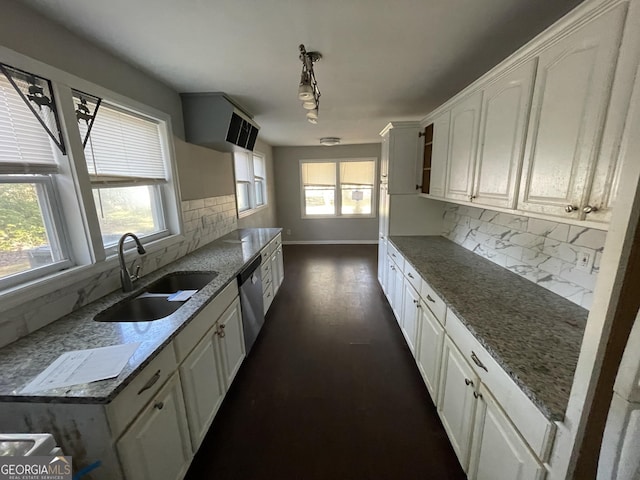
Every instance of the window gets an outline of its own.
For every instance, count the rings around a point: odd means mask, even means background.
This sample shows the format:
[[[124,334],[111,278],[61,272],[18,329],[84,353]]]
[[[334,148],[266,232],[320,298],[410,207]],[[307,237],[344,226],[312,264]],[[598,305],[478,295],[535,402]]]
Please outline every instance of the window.
[[[302,216],[308,218],[316,218],[340,216],[344,217],[361,216],[373,216],[375,171],[375,159],[352,159],[335,161],[301,161],[300,165],[302,192]]]
[[[99,108],[87,142],[84,151],[92,188],[94,201],[99,221],[103,245],[109,248],[117,243],[123,233],[132,232],[140,237],[161,236],[167,233],[162,198],[162,185],[167,183],[164,158],[158,122],[151,119],[124,111],[112,105],[102,103]],[[87,129],[86,124],[80,123],[83,139]]]
[[[12,286],[50,272],[63,269],[71,265],[62,221],[57,203],[56,179],[59,169],[58,160],[63,155],[6,77],[0,72],[0,289]],[[40,80],[33,79],[37,85]]]
[[[237,207],[240,216],[246,216],[261,207],[267,205],[266,184],[266,170],[265,159],[263,155],[256,152],[242,151],[234,152],[234,163],[236,186]]]

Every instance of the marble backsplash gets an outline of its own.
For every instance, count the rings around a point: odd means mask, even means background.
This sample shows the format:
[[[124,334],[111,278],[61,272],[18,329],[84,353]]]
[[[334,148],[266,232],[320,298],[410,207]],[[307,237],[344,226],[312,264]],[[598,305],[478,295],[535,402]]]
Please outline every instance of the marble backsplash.
[[[444,213],[443,236],[505,268],[587,309],[591,307],[594,289],[606,236],[606,232],[557,222],[504,213],[478,208],[447,204]],[[589,273],[576,268],[577,256],[583,250],[587,250],[595,261],[593,267]]]
[[[96,273],[89,278],[84,278],[80,281],[64,284],[59,289],[11,309],[0,314],[0,347],[8,344],[70,313],[99,298],[120,288],[119,267],[99,271],[96,265]],[[237,228],[237,220],[235,194],[195,200],[183,201],[181,205],[183,220],[183,240],[171,246],[146,255],[140,258],[142,275],[148,274],[186,255]]]

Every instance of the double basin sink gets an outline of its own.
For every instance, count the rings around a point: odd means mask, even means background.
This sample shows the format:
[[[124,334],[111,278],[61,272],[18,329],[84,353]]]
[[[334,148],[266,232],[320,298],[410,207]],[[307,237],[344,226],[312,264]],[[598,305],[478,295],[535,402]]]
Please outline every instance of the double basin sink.
[[[95,316],[93,320],[101,322],[143,322],[157,320],[167,317],[180,308],[188,299],[177,301],[167,300],[170,296],[180,291],[191,290],[199,290],[205,286],[217,276],[218,272],[176,272],[167,275],[155,281],[134,297],[122,301],[106,309]]]

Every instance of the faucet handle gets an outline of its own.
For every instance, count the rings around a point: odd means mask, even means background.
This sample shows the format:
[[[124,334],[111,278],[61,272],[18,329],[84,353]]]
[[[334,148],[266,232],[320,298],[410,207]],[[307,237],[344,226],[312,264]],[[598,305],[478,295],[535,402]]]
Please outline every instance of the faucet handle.
[[[132,281],[138,280],[140,278],[140,274],[141,266],[142,265],[138,264],[136,265],[135,266],[135,273],[131,274],[130,277]],[[135,265],[135,260],[134,263]],[[132,267],[133,269],[133,264]]]

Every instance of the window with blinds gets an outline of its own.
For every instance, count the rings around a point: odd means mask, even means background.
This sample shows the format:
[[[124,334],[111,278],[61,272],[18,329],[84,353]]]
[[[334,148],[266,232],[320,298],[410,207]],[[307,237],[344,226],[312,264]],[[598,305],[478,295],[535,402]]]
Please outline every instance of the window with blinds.
[[[58,172],[58,149],[44,128],[6,77],[0,73],[0,288],[20,283],[50,271],[65,268],[70,264],[67,245],[63,241],[64,236],[59,212],[54,208],[56,200],[54,175]]]
[[[330,161],[300,161],[303,209],[303,217],[348,216],[373,216],[373,205],[375,174],[375,160],[366,160]]]
[[[114,246],[125,232],[132,232],[141,237],[166,234],[163,207],[161,185],[167,182],[166,166],[159,125],[155,120],[124,111],[103,101],[98,110],[84,150],[87,167],[94,194],[94,200],[99,220],[104,247]],[[82,137],[86,134],[87,124],[79,122]]]
[[[265,158],[262,154],[255,152],[239,151],[234,153],[234,166],[236,186],[236,196],[238,212],[247,215],[257,208],[267,204],[266,191],[266,167]]]

